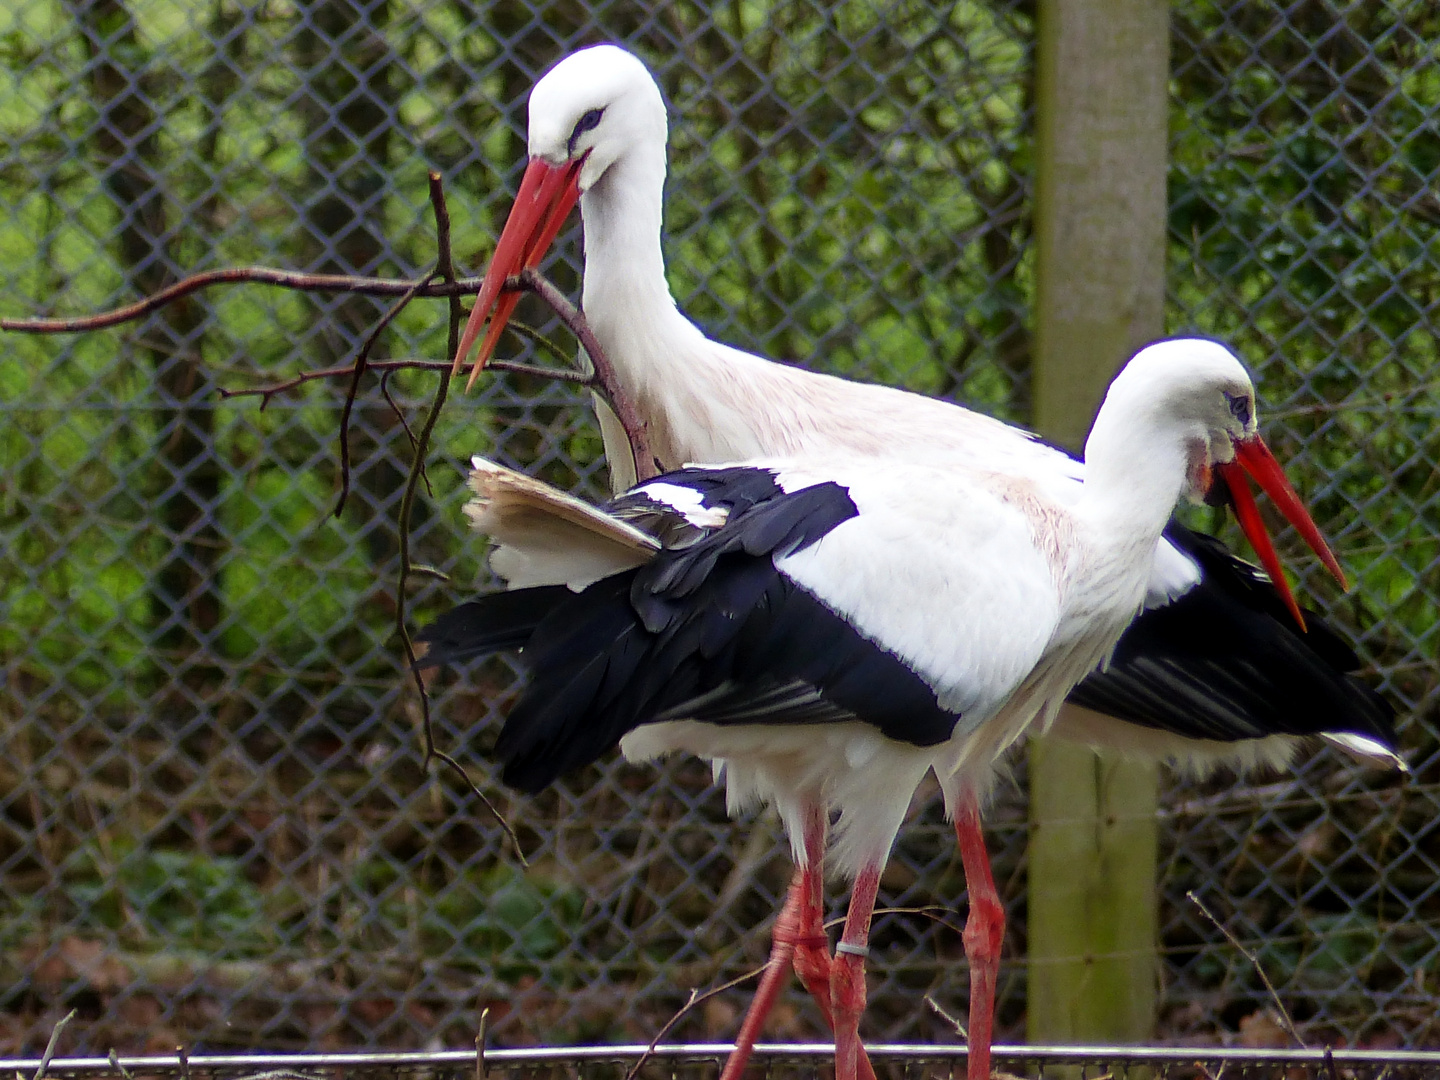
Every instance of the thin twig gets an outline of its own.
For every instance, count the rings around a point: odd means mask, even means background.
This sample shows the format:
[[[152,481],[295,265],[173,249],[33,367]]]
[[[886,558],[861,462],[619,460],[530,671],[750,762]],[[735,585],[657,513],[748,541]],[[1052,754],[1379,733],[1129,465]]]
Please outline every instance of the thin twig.
[[[1230,942],[1239,951],[1246,957],[1255,968],[1276,1006],[1283,1026],[1288,1033],[1302,1049],[1308,1049],[1307,1045],[1300,1036],[1292,1018],[1256,955],[1242,944],[1238,938],[1214,916],[1202,902],[1193,890],[1188,890],[1186,895],[1200,911]]]
[[[61,1033],[77,1014],[79,1010],[73,1009],[53,1026],[45,1049],[38,1067],[31,1080],[42,1080],[46,1073],[56,1051]]]
[[[273,396],[298,388],[312,381],[349,376],[353,373],[353,365],[348,365],[306,372],[281,382],[261,387],[233,389],[221,387],[218,391],[222,399],[250,396],[262,397],[262,412]],[[590,387],[594,380],[592,375],[581,372],[509,361],[492,361],[486,369],[538,377]],[[384,374],[402,370],[433,371],[448,371],[453,366],[450,362],[414,360],[369,361],[367,370]]]
[[[625,1076],[625,1080],[634,1080],[639,1071],[665,1036],[694,1006],[759,976],[765,971],[768,964],[754,969],[727,982],[702,993],[692,987],[688,1001],[666,1023],[656,1034],[640,1057]]]
[[[122,1078],[122,1080],[134,1080],[133,1076],[128,1070],[120,1061],[114,1048],[109,1049],[108,1060],[110,1065]]]
[[[381,371],[379,382],[379,389],[382,396],[389,405],[397,419],[402,425],[413,452],[415,451],[417,444],[415,437],[409,426],[407,418],[390,393],[389,386],[389,379],[393,371]],[[428,477],[425,477],[427,486],[427,493],[433,496],[433,489],[429,486]]]
[[[407,417],[389,392],[389,378],[393,372],[388,370],[381,373],[379,384],[379,389],[382,395],[402,425],[412,448],[412,455],[418,455],[419,445],[417,440],[409,425]],[[421,476],[426,486],[428,496],[433,498],[434,492],[428,476],[428,472],[422,461],[421,470]]]
[[[423,766],[427,771],[432,760],[440,760],[457,773],[505,831],[522,866],[528,865],[517,835],[498,809],[479,788],[459,762],[436,746],[428,693],[422,673],[417,668],[417,658],[406,620],[406,580],[411,570],[410,553],[410,526],[413,504],[430,438],[446,399],[451,378],[449,366],[442,369],[435,394],[420,431],[399,509],[399,572],[396,594],[396,625],[419,696],[426,753]],[[436,272],[447,281],[454,277],[450,240],[450,221],[440,173],[430,172],[429,193],[436,220],[438,255]],[[449,303],[448,356],[456,351],[463,313],[458,296],[452,296]]]
[[[475,1080],[485,1080],[488,1076],[488,1066],[485,1059],[486,1029],[489,1010],[488,1006],[481,1010],[475,1042],[476,1053]]]
[[[457,774],[466,784],[470,792],[479,799],[504,830],[522,867],[528,868],[529,864],[516,833],[510,824],[478,786],[459,762],[449,754],[439,749],[434,742],[431,717],[428,705],[428,698],[424,698],[422,707],[423,719],[427,755],[424,764],[427,768],[431,759],[439,760]],[[417,670],[415,677],[418,681],[422,677]],[[410,650],[413,658],[413,644]]]
[[[511,361],[492,361],[487,364],[487,369],[515,374],[538,377],[590,387],[595,386],[595,378],[593,374],[577,371]]]
[[[1364,411],[1382,412],[1411,402],[1425,393],[1440,388],[1440,379],[1432,379],[1413,384],[1402,390],[1387,391],[1368,398],[1349,398],[1341,401],[1323,402],[1266,412],[1266,422],[1271,422],[1313,415],[1340,412],[1352,415]]]
[[[538,295],[556,314],[578,340],[593,364],[596,390],[614,412],[626,434],[635,463],[637,481],[642,482],[654,477],[660,470],[649,446],[646,425],[620,384],[615,372],[583,314],[563,296],[555,286],[532,268],[527,268],[515,279],[518,287]]]
[[[262,412],[272,397],[297,388],[309,382],[324,379],[343,377],[352,374],[353,366],[348,364],[343,366],[307,372],[281,382],[262,387],[233,389],[221,387],[218,391],[223,401],[236,397],[257,396],[262,397],[261,408]],[[375,361],[367,365],[369,370],[384,373],[400,370],[440,371],[448,369],[449,365],[436,361],[410,360]]]
[[[968,1034],[965,1028],[957,1018],[947,1012],[934,998],[932,994],[926,994],[924,998],[925,1003],[946,1022],[952,1026],[960,1036],[968,1042]]]
[[[184,1044],[179,1044],[176,1048],[180,1074],[182,1080],[191,1080],[188,1049]]]
[[[561,363],[568,364],[574,359],[555,342],[546,335],[529,325],[512,319],[506,325],[506,330],[511,331],[541,346]],[[573,372],[588,380],[593,380],[593,376],[582,372]],[[495,361],[486,364],[486,370],[497,367]]]
[[[248,282],[265,284],[299,291],[350,293],[373,296],[400,296],[419,286],[416,296],[426,298],[453,298],[479,293],[483,278],[453,279],[441,284],[415,282],[408,280],[325,274],[312,274],[253,266],[224,268],[192,275],[132,304],[89,316],[68,318],[0,318],[0,329],[28,333],[73,333],[103,329],[139,319],[162,307],[211,285]]]
[[[350,383],[341,412],[339,437],[341,489],[333,514],[336,519],[340,517],[349,493],[350,471],[350,461],[348,433],[350,420],[360,384],[371,351],[385,330],[425,285],[435,278],[439,272],[438,268],[421,281],[417,282],[400,297],[380,319],[357,352],[353,365]],[[414,459],[423,463],[423,455],[417,454]],[[458,305],[458,298],[451,298],[451,305]]]
[[[324,367],[316,372],[303,372],[280,383],[272,383],[267,386],[247,386],[235,391],[223,386],[218,390],[223,401],[233,397],[260,397],[262,413],[271,398],[320,379],[340,379],[354,373],[354,367],[344,363],[344,367]],[[485,367],[486,372],[507,372],[511,374],[526,374],[542,379],[552,379],[558,383],[574,383],[578,386],[592,386],[596,377],[582,372],[570,372],[562,367],[542,367],[538,364],[522,364],[512,360],[491,360]],[[366,364],[366,370],[388,374],[392,372],[447,372],[455,365],[446,360],[373,360]]]
[[[928,905],[915,907],[877,907],[872,912],[872,916],[891,914],[914,914],[923,916],[957,934],[963,934],[963,928],[936,913],[955,914],[952,910],[939,905]],[[846,916],[839,915],[823,923],[823,928],[827,930],[842,926],[846,920]]]

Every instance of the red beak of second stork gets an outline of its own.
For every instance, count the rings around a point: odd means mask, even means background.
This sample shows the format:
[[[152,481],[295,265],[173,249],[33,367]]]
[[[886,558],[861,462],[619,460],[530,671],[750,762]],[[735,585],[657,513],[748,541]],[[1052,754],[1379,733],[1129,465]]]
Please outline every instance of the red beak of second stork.
[[[458,346],[451,374],[459,373],[492,308],[494,315],[467,384],[467,392],[488,362],[521,294],[502,291],[507,278],[537,265],[554,240],[580,196],[579,177],[587,154],[557,165],[537,157],[530,161]]]
[[[1301,611],[1291,591],[1250,489],[1247,477],[1256,481],[1344,588],[1348,588],[1342,569],[1270,450],[1259,435],[1234,441],[1235,459],[1215,467],[1229,488],[1238,522],[1286,605],[1302,629],[1306,627]]]

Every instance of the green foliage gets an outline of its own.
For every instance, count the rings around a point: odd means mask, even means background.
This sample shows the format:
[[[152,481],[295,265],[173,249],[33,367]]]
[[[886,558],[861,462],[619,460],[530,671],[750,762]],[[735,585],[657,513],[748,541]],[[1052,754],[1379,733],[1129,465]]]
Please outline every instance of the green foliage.
[[[288,888],[264,891],[247,878],[244,860],[186,850],[142,850],[127,842],[103,847],[86,844],[69,855],[62,869],[68,923],[82,936],[111,931],[132,950],[189,950],[218,959],[266,958],[285,938],[311,921],[314,912]],[[331,927],[356,926],[366,948],[389,955],[398,947],[452,962],[458,953],[466,965],[511,982],[539,971],[539,963],[553,959],[573,941],[582,920],[585,898],[581,889],[505,865],[463,873],[437,888],[422,891],[388,859],[359,864],[350,882],[330,900],[336,907]],[[15,947],[26,942],[46,920],[33,898],[9,897],[0,916],[0,941]],[[340,943],[331,930],[320,942],[331,948]],[[354,908],[349,916],[338,909]]]
[[[274,943],[259,889],[245,878],[242,863],[234,858],[208,856],[193,851],[161,850],[142,851],[123,845],[107,851],[87,845],[70,855],[63,870],[67,894],[79,915],[79,930],[109,929],[141,946],[193,947],[222,958],[263,955]]]
[[[375,904],[380,918],[371,922],[368,945],[381,950],[400,942],[418,948],[429,957],[463,956],[465,964],[512,982],[539,971],[538,963],[554,958],[573,942],[580,924],[586,898],[580,889],[556,882],[535,869],[525,872],[506,864],[461,874],[437,890],[421,892],[388,861],[378,861],[359,867],[354,880],[367,904]]]

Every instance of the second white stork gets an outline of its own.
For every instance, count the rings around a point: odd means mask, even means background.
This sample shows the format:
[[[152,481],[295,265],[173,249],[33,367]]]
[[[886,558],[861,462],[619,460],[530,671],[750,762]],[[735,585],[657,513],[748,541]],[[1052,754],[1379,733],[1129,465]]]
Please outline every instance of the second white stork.
[[[762,800],[777,806],[804,880],[816,870],[830,813],[838,813],[832,856],[855,885],[844,932],[823,984],[812,987],[834,1026],[839,1080],[868,1074],[858,1035],[868,925],[882,868],[917,783],[934,767],[951,806],[976,806],[988,791],[996,758],[1034,723],[1051,724],[1071,687],[1107,657],[1147,596],[1156,544],[1178,497],[1206,492],[1217,474],[1237,485],[1251,461],[1270,460],[1256,432],[1253,387],[1235,356],[1213,342],[1183,339],[1144,349],[1115,379],[1087,443],[1087,478],[1077,499],[1058,501],[1024,474],[851,455],[689,468],[643,484],[601,511],[495,465],[477,461],[475,523],[500,543],[491,564],[516,590],[461,606],[427,627],[428,663],[455,662],[501,649],[520,648],[530,681],[496,744],[506,782],[533,792],[618,745],[633,760],[685,750],[718,763],[734,809]],[[1267,468],[1256,476],[1305,535],[1314,525]],[[1261,544],[1263,529],[1252,519],[1245,529]]]

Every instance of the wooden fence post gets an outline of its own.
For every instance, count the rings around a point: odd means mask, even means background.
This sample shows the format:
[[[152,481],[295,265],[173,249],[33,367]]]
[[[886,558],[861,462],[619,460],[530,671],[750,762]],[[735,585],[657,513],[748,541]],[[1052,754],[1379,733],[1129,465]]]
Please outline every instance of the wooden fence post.
[[[1168,12],[1165,0],[1040,0],[1037,57],[1037,246],[1038,304],[1033,375],[1036,425],[1041,434],[1072,448],[1080,447],[1109,379],[1128,355],[1163,332],[1168,86]],[[1150,767],[1047,739],[1031,745],[1031,833],[1028,870],[1028,1038],[1037,1043],[1145,1041],[1153,1032],[1157,991],[1156,770]]]

